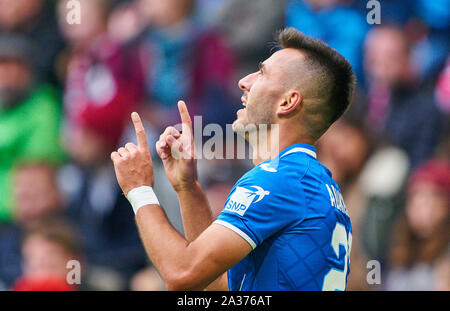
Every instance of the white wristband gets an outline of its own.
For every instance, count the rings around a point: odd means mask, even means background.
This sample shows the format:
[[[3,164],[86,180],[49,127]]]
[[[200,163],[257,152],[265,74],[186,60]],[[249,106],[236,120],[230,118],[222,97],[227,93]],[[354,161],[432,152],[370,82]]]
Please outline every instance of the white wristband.
[[[133,209],[135,214],[137,214],[137,211],[142,207],[146,205],[160,205],[160,204],[154,192],[152,187],[146,186],[142,186],[135,188],[128,192],[127,198],[132,206]]]

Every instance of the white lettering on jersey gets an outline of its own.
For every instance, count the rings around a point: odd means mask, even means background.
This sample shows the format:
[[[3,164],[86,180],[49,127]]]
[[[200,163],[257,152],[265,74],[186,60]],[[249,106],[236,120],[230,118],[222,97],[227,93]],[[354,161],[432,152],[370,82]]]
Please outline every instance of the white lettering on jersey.
[[[239,214],[241,216],[243,216],[250,205],[257,202],[261,201],[265,196],[270,194],[270,192],[265,190],[258,186],[250,186],[256,190],[250,190],[246,188],[237,186],[234,192],[229,199],[225,206],[225,210]]]
[[[329,193],[331,206],[332,206],[338,209],[343,213],[347,215],[348,215],[347,209],[344,202],[343,198],[339,190],[337,190],[332,184],[331,186],[327,184],[326,183],[326,187]]]

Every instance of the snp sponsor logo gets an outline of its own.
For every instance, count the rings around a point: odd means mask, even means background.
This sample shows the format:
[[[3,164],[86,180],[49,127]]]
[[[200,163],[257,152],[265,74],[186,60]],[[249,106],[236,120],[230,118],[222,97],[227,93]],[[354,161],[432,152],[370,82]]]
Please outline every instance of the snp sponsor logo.
[[[265,190],[258,186],[252,186],[249,188],[253,188],[256,190],[250,190],[246,188],[237,186],[233,193],[225,206],[225,210],[239,214],[241,216],[243,216],[250,205],[257,202],[261,201],[265,196],[270,194],[270,192]]]

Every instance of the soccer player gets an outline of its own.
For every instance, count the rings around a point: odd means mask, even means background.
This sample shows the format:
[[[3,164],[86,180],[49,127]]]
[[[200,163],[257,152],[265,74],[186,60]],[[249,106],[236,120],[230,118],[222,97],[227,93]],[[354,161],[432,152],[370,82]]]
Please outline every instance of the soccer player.
[[[349,259],[352,237],[350,220],[338,186],[331,176],[331,172],[317,161],[314,144],[344,112],[351,101],[355,80],[351,66],[341,55],[322,42],[306,36],[294,29],[288,28],[280,32],[278,39],[281,48],[260,65],[260,70],[241,79],[238,86],[243,90],[242,102],[246,109],[239,110],[233,128],[238,132],[249,125],[277,124],[279,135],[267,135],[267,141],[256,141],[254,144],[279,145],[274,152],[257,154],[254,160],[255,167],[241,178],[233,188],[220,215],[214,221],[205,195],[197,179],[196,165],[191,120],[185,103],[180,101],[178,105],[182,121],[182,132],[168,126],[156,144],[157,151],[163,162],[166,173],[179,199],[185,235],[181,236],[169,223],[152,189],[154,182],[152,162],[143,126],[137,113],[131,114],[138,141],[137,145],[130,143],[111,154],[119,184],[132,204],[143,243],[152,262],[170,290],[345,290],[349,267]]]

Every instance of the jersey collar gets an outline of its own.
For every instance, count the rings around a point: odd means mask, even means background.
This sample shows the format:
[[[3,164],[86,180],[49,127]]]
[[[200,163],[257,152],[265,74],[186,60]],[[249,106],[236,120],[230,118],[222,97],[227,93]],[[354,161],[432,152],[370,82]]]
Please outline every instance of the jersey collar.
[[[300,143],[299,144],[295,144],[288,147],[281,151],[279,155],[280,158],[292,153],[298,153],[300,152],[305,153],[314,158],[317,159],[316,150],[317,149],[313,146],[308,144]]]

